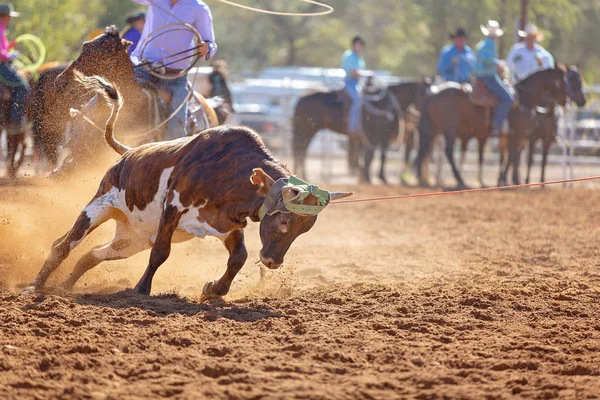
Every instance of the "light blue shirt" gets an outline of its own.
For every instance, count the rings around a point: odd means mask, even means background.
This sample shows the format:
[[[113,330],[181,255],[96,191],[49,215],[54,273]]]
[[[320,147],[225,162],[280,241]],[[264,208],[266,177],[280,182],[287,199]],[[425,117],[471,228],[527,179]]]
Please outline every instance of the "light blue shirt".
[[[351,76],[350,72],[353,70],[362,70],[366,69],[366,64],[363,57],[351,50],[347,50],[343,56],[341,65],[346,73],[345,82],[348,83],[357,84],[359,80]]]
[[[477,59],[474,52],[469,46],[465,46],[461,52],[455,45],[451,44],[442,49],[438,67],[438,73],[444,80],[462,83],[466,83],[470,82],[471,75],[474,71],[477,63]],[[454,58],[458,59],[458,64],[455,66],[453,62]]]
[[[497,73],[497,65],[499,64],[497,47],[495,41],[491,38],[488,37],[479,42],[476,47],[477,57],[476,76],[479,77],[495,76]]]

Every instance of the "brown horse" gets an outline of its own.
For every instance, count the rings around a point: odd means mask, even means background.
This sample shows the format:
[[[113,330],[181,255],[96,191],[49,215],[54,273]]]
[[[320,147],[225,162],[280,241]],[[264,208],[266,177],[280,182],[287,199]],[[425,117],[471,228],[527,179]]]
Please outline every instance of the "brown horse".
[[[547,160],[547,153],[555,137],[557,126],[556,116],[554,112],[555,105],[564,106],[569,98],[579,107],[583,107],[587,100],[583,90],[583,82],[579,70],[573,66],[566,66],[557,64],[557,68],[541,71],[533,74],[515,86],[519,95],[521,105],[517,108],[513,108],[509,117],[510,133],[508,140],[508,158],[501,157],[501,171],[499,179],[499,185],[506,185],[509,170],[512,166],[512,184],[521,184],[519,169],[522,150],[527,139],[530,143],[530,152],[533,151],[534,144],[539,138],[544,138],[544,147],[542,173],[542,182],[545,177],[545,167]],[[552,113],[548,116],[540,114],[537,110],[537,105],[542,105]],[[535,89],[542,85],[538,82],[547,82],[543,90]],[[534,155],[530,153],[531,160]]]
[[[155,100],[136,79],[133,66],[127,53],[130,42],[121,38],[117,29],[113,26],[107,28],[105,33],[83,44],[79,57],[67,67],[58,68],[43,75],[37,85],[31,104],[35,114],[34,123],[34,136],[41,137],[52,167],[56,167],[58,146],[64,139],[66,126],[71,119],[69,111],[72,106],[78,108],[90,99],[89,95],[80,92],[79,85],[73,84],[75,70],[87,75],[101,75],[117,85],[123,96],[124,104],[115,132],[126,143],[137,145],[141,141],[161,140],[161,131],[154,128],[162,122],[157,117]],[[98,155],[99,149],[109,149],[102,142],[102,136],[87,128],[87,134],[72,151],[70,162],[65,167],[67,172],[89,161],[95,161],[99,159]],[[201,95],[196,94],[196,99],[202,106],[207,117],[210,127],[218,125],[218,120],[215,112]],[[96,121],[105,120],[111,110],[101,103],[90,111],[92,119]]]
[[[369,174],[369,167],[373,157],[373,153],[378,147],[382,152],[382,164],[379,176],[382,181],[386,181],[384,172],[386,159],[385,154],[391,141],[397,137],[399,128],[398,121],[401,111],[396,100],[387,87],[382,88],[372,83],[375,79],[369,78],[366,85],[368,91],[374,90],[375,92],[365,93],[362,115],[364,134],[358,135],[347,135],[347,119],[350,100],[344,90],[337,91],[313,93],[300,98],[296,105],[293,117],[293,144],[294,168],[300,176],[306,177],[305,160],[308,147],[317,132],[322,129],[328,129],[341,134],[349,136],[348,163],[351,172],[358,172],[360,167],[359,159],[361,151],[364,147],[365,162],[361,170],[361,180],[370,181]],[[390,118],[395,121],[394,134],[388,132]]]
[[[344,91],[339,91],[315,93],[302,97],[296,105],[293,120],[293,146],[295,169],[299,174],[305,174],[304,163],[308,147],[315,134],[322,129],[328,129],[341,134],[347,135],[347,109],[349,102]],[[403,114],[406,122],[411,106],[417,109],[427,94],[430,84],[429,80],[406,82],[389,86],[387,90],[395,99],[398,108],[395,112]],[[353,172],[359,169],[359,157],[361,146],[372,147],[367,144],[364,137],[349,137],[348,161],[349,169]],[[406,160],[408,164],[413,143],[412,139],[414,130],[409,123],[404,125],[410,129],[405,129],[405,139],[407,146]],[[389,98],[383,107],[388,109],[391,105]],[[368,111],[363,111],[363,115],[368,119],[370,115]],[[369,136],[373,132],[368,132],[365,128],[365,136]],[[363,168],[363,179],[365,179]]]
[[[25,150],[24,133],[20,132],[16,133],[9,129],[9,109],[11,98],[10,89],[4,86],[0,86],[0,140],[2,137],[2,133],[5,129],[7,137],[6,167],[9,178],[15,178],[17,171],[24,161]]]
[[[404,116],[404,134],[402,139],[404,146],[404,154],[401,178],[402,182],[406,184],[404,172],[410,168],[411,162],[411,155],[416,143],[417,129],[421,108],[425,99],[430,93],[430,88],[432,84],[432,80],[428,78],[423,78],[422,80],[410,81],[400,83],[389,86],[389,91],[395,96]]]
[[[465,188],[466,186],[454,160],[454,146],[456,139],[466,142],[475,137],[479,143],[479,181],[483,187],[483,170],[484,150],[490,131],[489,120],[486,116],[486,108],[472,104],[469,90],[465,90],[463,86],[448,85],[445,89],[431,96],[425,101],[419,127],[420,139],[420,145],[419,154],[416,161],[417,174],[421,184],[428,185],[423,179],[422,170],[423,161],[430,151],[433,140],[438,134],[443,133],[446,141],[445,152],[457,183],[457,188]],[[566,88],[563,69],[557,68],[538,72],[518,84],[516,88],[520,105],[513,107],[509,119],[511,130],[515,130],[518,125],[530,126],[532,119],[532,111],[545,95],[549,95],[559,103],[566,101]],[[517,149],[516,135],[510,135],[510,149]],[[512,162],[517,151],[511,150],[508,164]],[[505,176],[507,170],[503,169],[500,180]]]

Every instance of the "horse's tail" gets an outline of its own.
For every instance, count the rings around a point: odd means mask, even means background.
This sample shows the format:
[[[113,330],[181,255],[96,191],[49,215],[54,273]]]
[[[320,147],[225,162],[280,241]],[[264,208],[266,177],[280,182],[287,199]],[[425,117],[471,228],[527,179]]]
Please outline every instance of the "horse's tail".
[[[88,77],[77,71],[75,71],[75,80],[79,83],[86,89],[91,92],[95,92],[106,100],[111,107],[111,114],[106,123],[105,134],[105,139],[108,145],[119,154],[121,155],[130,150],[130,148],[117,141],[114,136],[114,126],[121,108],[123,104],[122,97],[116,86],[99,76],[94,76]]]

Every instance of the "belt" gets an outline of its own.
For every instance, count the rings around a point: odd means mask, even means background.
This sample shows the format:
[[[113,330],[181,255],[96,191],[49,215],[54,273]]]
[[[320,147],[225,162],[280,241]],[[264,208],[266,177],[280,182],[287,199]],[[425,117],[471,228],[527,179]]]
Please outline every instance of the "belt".
[[[175,75],[182,74],[180,73],[184,70],[180,69],[175,69],[165,68],[165,74],[168,75]]]

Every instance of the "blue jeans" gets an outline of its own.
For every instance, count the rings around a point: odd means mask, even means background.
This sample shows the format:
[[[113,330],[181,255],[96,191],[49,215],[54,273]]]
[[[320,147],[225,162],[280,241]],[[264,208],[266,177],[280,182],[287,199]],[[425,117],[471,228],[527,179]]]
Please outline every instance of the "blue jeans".
[[[0,84],[11,90],[11,101],[8,118],[11,129],[15,129],[17,131],[11,133],[21,133],[20,130],[24,128],[25,106],[29,91],[29,87],[27,83],[14,69],[8,62],[0,63]]]
[[[349,133],[356,133],[360,132],[361,128],[362,110],[363,103],[362,94],[360,88],[357,81],[356,83],[347,81],[345,88],[346,93],[351,97],[352,103],[349,110],[348,125]]]
[[[185,100],[188,95],[190,90],[188,87],[187,75],[174,80],[165,80],[160,82],[173,91],[172,98],[169,107],[169,113],[172,114]],[[167,123],[167,130],[165,134],[165,140],[171,140],[187,136],[186,126],[188,115],[188,104],[186,101],[181,110]],[[141,67],[137,67],[135,70],[137,78],[144,81],[150,81],[154,78],[146,71]]]
[[[504,122],[508,116],[514,100],[514,96],[503,83],[499,76],[495,75],[496,76],[491,76],[477,77],[481,82],[485,84],[489,91],[499,99],[499,104],[495,110],[492,122],[494,128],[501,129]]]

